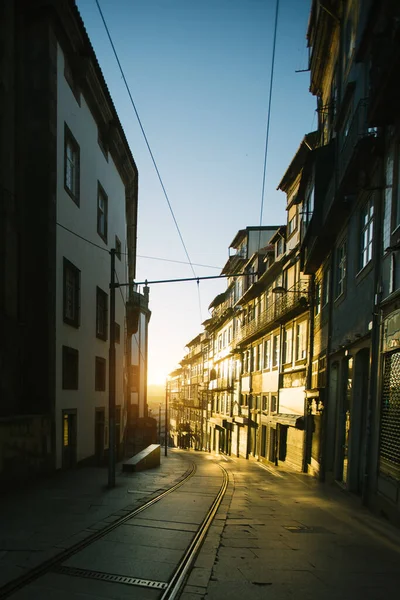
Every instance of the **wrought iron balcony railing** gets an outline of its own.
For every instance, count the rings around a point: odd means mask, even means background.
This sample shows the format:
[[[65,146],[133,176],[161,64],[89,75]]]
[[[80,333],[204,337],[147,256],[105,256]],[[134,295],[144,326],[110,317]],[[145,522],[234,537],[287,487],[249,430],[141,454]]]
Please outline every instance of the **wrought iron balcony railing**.
[[[280,321],[287,314],[296,308],[306,307],[308,295],[308,280],[299,280],[294,286],[279,294],[276,300],[259,315],[241,327],[237,332],[234,341],[237,344],[257,333],[269,325],[276,321]]]

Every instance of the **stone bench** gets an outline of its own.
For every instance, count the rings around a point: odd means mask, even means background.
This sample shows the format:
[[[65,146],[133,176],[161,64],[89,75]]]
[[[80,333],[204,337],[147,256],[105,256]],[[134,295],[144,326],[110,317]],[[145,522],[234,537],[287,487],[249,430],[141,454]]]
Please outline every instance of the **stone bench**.
[[[152,444],[129,459],[124,461],[122,468],[123,472],[134,472],[152,468],[154,468],[160,465],[160,444]]]

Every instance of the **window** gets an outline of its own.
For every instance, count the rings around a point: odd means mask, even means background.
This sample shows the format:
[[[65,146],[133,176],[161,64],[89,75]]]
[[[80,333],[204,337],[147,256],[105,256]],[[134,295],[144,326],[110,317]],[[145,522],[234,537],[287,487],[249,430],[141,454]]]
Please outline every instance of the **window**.
[[[315,315],[319,314],[321,310],[321,283],[317,282],[315,286]]]
[[[271,339],[269,338],[265,340],[264,345],[264,369],[270,369],[271,363]]]
[[[272,366],[276,368],[279,364],[279,349],[280,345],[279,340],[280,335],[274,335],[273,337],[273,341],[272,362]]]
[[[268,411],[268,406],[269,402],[268,401],[269,399],[267,395],[263,395],[262,398],[262,410],[266,412]]]
[[[104,156],[108,163],[108,145],[106,139],[105,129],[103,127],[102,129],[98,128],[98,144]]]
[[[314,211],[314,201],[315,189],[314,185],[310,186],[307,192],[306,200],[305,205],[305,220],[307,226],[310,222]]]
[[[284,248],[283,238],[281,237],[279,237],[276,244],[276,256],[278,257],[283,254]]]
[[[79,353],[76,349],[66,346],[62,346],[62,389],[71,390],[78,390],[79,368]]]
[[[115,236],[115,247],[116,253],[115,251],[116,256],[120,261],[121,259],[121,242],[118,237],[119,236]]]
[[[336,256],[337,256],[336,279],[336,298],[340,297],[344,292],[345,287],[346,269],[346,242],[344,241],[337,249]]]
[[[319,388],[327,386],[326,385],[326,356],[324,356],[319,358],[318,371],[318,386]]]
[[[108,308],[108,298],[106,293],[98,287],[96,289],[96,337],[97,337],[105,341],[107,340]]]
[[[271,405],[270,412],[273,413],[277,412],[278,407],[277,406],[277,395],[273,394],[271,396]]]
[[[80,148],[67,125],[65,123],[64,132],[64,187],[67,192],[78,207],[80,204]]]
[[[99,235],[106,244],[107,242],[108,215],[108,198],[104,190],[100,184],[98,184],[98,192],[97,215],[97,231]]]
[[[120,326],[119,324],[115,322],[114,326],[115,328],[115,343],[121,344],[120,343]]]
[[[329,301],[330,287],[330,269],[328,266],[324,271],[323,280],[322,301],[322,307],[326,306],[327,305]]]
[[[303,360],[306,358],[307,342],[306,334],[307,328],[307,321],[303,321],[296,325],[296,361]]]
[[[343,68],[345,72],[348,67],[350,62],[355,48],[356,37],[354,24],[352,19],[348,18],[345,29],[344,36],[344,45],[343,64]]]
[[[290,219],[288,227],[288,234],[289,236],[295,231],[296,227],[296,215],[295,215]]]
[[[251,370],[252,372],[256,370],[257,370],[258,358],[258,346],[254,346],[252,349],[252,361]]]
[[[63,263],[63,318],[64,322],[75,327],[79,327],[80,323],[80,271],[71,262],[64,258]]]
[[[393,192],[393,183],[394,161],[394,147],[392,145],[387,152],[385,159],[385,175],[384,206],[383,229],[383,253],[390,245],[391,223]]]
[[[315,390],[318,386],[318,365],[319,363],[317,358],[316,360],[312,361],[312,365],[311,382],[311,388]]]
[[[257,369],[259,372],[262,368],[262,358],[263,360],[262,351],[262,344],[259,344],[258,347],[257,358],[258,356]]]
[[[64,76],[75,98],[80,106],[80,94],[79,87],[76,82],[74,75],[69,62],[66,56],[64,56]]]
[[[373,233],[373,211],[374,209],[372,199],[370,198],[363,207],[361,211],[360,249],[360,269],[362,269],[371,261],[372,257]]]
[[[292,348],[293,334],[293,330],[291,326],[289,327],[291,328],[285,329],[284,334],[283,360],[283,363],[291,363],[292,361]]]
[[[105,391],[106,387],[106,360],[103,358],[95,356],[95,391]]]

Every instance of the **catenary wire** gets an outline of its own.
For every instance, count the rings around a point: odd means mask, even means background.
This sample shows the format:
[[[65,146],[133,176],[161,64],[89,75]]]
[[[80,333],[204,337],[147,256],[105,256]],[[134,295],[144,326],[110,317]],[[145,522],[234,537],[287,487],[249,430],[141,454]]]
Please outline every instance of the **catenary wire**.
[[[73,235],[90,244],[108,253],[110,252],[108,249],[103,247],[80,235],[61,224],[57,222],[56,224]],[[158,257],[146,256],[140,255],[136,255],[137,258],[140,258],[156,260],[167,262],[182,264],[190,264],[185,261],[181,261],[164,258]],[[192,263],[193,265],[206,268],[210,268],[218,270],[221,270],[221,267],[219,267],[208,265],[196,263]],[[128,253],[122,253],[121,251],[121,256],[128,256]]]
[[[114,44],[109,30],[102,11],[98,0],[95,0],[98,9],[110,43],[126,88],[133,108],[151,158],[165,197],[183,247],[194,276],[196,276],[196,274],[182,235],[171,204],[160,173],[152,151],[144,129],[142,124],[134,101],[128,84]]]
[[[269,137],[271,113],[272,96],[275,61],[276,42],[279,6],[279,0],[276,0],[275,21],[274,26],[273,47],[271,65],[271,72],[269,94],[267,117],[267,119],[264,159],[262,186],[261,202],[260,217],[260,229],[262,224],[264,205],[264,201],[265,187],[267,163],[269,144]],[[259,233],[259,247],[260,245],[261,230]]]

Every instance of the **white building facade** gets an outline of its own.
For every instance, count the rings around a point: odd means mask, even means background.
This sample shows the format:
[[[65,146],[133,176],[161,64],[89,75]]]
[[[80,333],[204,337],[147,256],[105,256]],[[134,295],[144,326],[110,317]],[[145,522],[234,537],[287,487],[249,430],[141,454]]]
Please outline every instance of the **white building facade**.
[[[116,250],[115,273],[118,283],[132,281],[134,273],[136,234],[137,170],[93,52],[86,59],[68,58],[72,50],[57,44],[57,177],[56,200],[57,223],[56,234],[56,333],[55,430],[56,468],[67,468],[78,462],[90,460],[102,464],[108,449],[108,405],[109,371],[111,248]],[[116,454],[121,453],[127,415],[127,395],[125,353],[126,336],[125,307],[129,287],[120,287],[115,294],[116,380]],[[79,34],[83,34],[78,22]]]

